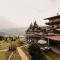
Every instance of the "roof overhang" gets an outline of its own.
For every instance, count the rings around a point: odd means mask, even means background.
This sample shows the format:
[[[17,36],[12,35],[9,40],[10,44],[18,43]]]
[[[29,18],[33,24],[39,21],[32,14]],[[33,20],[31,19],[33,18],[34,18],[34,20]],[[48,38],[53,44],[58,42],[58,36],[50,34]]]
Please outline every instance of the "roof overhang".
[[[60,41],[60,35],[56,35],[58,36],[49,36],[45,37],[47,38],[54,41]]]
[[[60,15],[56,15],[58,16],[49,17],[44,19],[45,20],[50,20],[60,18]]]

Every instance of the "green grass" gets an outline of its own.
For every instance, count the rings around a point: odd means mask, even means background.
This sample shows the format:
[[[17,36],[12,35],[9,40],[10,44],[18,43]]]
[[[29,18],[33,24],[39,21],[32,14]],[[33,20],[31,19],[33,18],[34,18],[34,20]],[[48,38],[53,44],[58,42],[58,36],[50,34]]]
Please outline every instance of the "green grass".
[[[0,52],[0,60],[7,60],[10,54],[7,50],[6,52]]]
[[[12,40],[3,41],[5,40],[0,41],[0,50],[4,49],[8,49],[11,44],[15,44],[17,47],[20,46],[21,46],[21,41],[20,43],[19,39],[16,39],[16,41],[10,41]],[[23,45],[23,44],[22,43],[22,45]]]
[[[18,39],[15,41],[13,42],[17,45],[15,46],[21,46],[25,43],[22,42]]]
[[[5,49],[9,47],[10,43],[8,43],[3,40],[1,41],[0,42],[0,50],[3,49]]]
[[[6,51],[4,52],[0,52],[0,59],[3,60],[8,60],[9,56],[10,56],[10,52]],[[21,59],[17,51],[15,52],[14,53],[11,58],[11,60],[21,60]]]
[[[49,52],[44,55],[49,56],[49,57],[48,60],[49,60],[49,58],[52,58],[50,60],[60,60],[60,54],[55,53],[51,52]]]
[[[11,59],[12,60],[21,60],[21,57],[20,57],[18,52],[17,51],[15,52],[14,53]]]

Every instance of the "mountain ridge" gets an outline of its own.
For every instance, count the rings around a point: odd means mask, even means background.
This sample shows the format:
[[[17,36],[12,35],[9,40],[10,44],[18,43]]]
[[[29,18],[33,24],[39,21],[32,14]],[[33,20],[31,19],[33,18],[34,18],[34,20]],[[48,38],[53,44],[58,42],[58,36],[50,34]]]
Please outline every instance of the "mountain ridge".
[[[26,30],[28,29],[26,28],[13,28],[9,29],[0,29],[0,35],[16,35],[14,36],[20,35],[18,36],[23,35],[24,35]]]

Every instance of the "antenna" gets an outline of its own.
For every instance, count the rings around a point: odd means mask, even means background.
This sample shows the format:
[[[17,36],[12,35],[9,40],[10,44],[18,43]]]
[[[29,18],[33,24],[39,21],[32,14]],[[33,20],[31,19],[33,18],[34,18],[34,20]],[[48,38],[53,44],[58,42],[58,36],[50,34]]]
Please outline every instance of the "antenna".
[[[57,17],[59,15],[58,11],[57,13]]]

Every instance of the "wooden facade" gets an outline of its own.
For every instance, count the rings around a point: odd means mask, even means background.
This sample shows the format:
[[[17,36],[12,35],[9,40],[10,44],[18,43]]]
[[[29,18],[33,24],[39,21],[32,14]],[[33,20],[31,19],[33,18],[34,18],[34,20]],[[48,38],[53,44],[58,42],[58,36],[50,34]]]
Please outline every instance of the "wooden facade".
[[[48,34],[49,32],[53,34],[49,35],[49,33],[45,38],[47,41],[49,46],[53,46],[59,48],[60,50],[60,15],[55,16],[44,19],[45,20],[49,20],[49,22],[47,23],[45,23],[49,26],[49,30]]]
[[[56,16],[50,17],[43,20],[50,20],[48,21],[50,22],[46,23],[49,27],[49,30],[53,32],[51,33],[60,34],[60,30],[57,29],[60,29],[60,15],[58,15]]]

